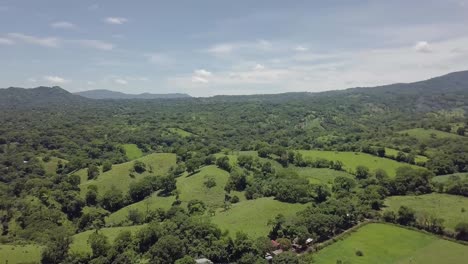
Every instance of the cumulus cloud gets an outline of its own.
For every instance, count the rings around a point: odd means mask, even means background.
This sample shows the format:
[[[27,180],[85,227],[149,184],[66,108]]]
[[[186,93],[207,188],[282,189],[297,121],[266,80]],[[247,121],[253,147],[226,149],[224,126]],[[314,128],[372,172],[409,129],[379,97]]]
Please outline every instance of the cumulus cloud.
[[[77,27],[72,23],[65,21],[59,21],[51,24],[49,25],[53,28],[60,29],[73,29]]]
[[[217,56],[223,56],[232,55],[236,52],[241,52],[245,51],[250,52],[265,52],[273,50],[273,44],[266,40],[256,40],[258,41],[242,42],[223,43],[215,44],[203,51],[212,55]]]
[[[54,48],[60,46],[60,40],[59,38],[51,37],[44,37],[46,38],[37,37],[20,33],[10,33],[7,35],[11,38],[27,43],[46,47],[50,47]]]
[[[219,55],[228,54],[232,52],[236,47],[236,45],[232,44],[224,43],[226,44],[217,44],[207,49],[207,53],[208,52],[212,54]]]
[[[428,42],[424,41],[420,41],[416,43],[413,48],[414,48],[415,51],[425,53],[430,53],[432,51],[430,46]]]
[[[85,47],[92,48],[100,50],[108,51],[113,50],[114,46],[112,43],[108,43],[103,41],[97,40],[80,40],[76,41],[82,46]]]
[[[308,48],[300,45],[298,46],[297,46],[293,49],[296,51],[301,52],[305,52],[309,50]]]
[[[204,69],[197,69],[199,70],[195,70],[192,76],[191,81],[194,83],[209,83],[209,79],[214,75],[211,72]]]
[[[4,38],[0,38],[0,45],[10,45],[14,44],[14,41],[10,39]]]
[[[119,25],[120,25],[125,23],[129,21],[128,20],[127,18],[119,17],[108,17],[103,20],[108,24]]]
[[[116,84],[123,85],[127,85],[128,83],[128,81],[123,79],[117,78],[119,79],[115,79],[114,81]]]
[[[54,84],[63,84],[68,82],[70,81],[58,76],[44,76],[43,79],[48,82]]]
[[[260,71],[258,70],[264,70],[265,68],[265,66],[261,64],[257,64],[254,66],[254,70]]]

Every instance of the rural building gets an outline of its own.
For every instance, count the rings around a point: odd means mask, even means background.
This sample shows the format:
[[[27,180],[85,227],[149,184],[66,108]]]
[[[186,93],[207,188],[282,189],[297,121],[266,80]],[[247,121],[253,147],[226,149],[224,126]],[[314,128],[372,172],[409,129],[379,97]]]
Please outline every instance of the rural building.
[[[214,263],[210,260],[206,258],[200,258],[202,259],[197,259],[194,261],[198,264],[212,264]]]

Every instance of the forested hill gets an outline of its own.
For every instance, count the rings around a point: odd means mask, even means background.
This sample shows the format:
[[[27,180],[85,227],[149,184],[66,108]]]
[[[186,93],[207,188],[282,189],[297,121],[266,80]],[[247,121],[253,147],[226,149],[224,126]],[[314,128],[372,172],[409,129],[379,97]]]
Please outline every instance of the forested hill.
[[[190,98],[191,96],[187,94],[179,93],[157,94],[148,93],[136,94],[128,94],[109,90],[101,89],[96,90],[91,90],[80,92],[74,93],[77,95],[88,98],[95,99],[163,99],[186,98]]]
[[[61,105],[67,105],[84,103],[90,100],[73,94],[61,88],[56,86],[52,87],[41,87],[29,89],[12,87],[5,89],[0,89],[0,107],[7,108],[24,108],[40,106]]]

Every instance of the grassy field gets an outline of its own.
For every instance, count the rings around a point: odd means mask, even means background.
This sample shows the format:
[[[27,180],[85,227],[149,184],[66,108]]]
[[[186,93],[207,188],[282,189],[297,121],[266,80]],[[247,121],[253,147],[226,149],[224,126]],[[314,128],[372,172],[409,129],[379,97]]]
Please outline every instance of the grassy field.
[[[212,217],[212,221],[216,224],[223,230],[229,230],[230,235],[235,235],[235,232],[242,231],[254,238],[260,236],[266,236],[270,230],[270,226],[267,226],[268,220],[273,219],[280,213],[286,216],[294,216],[299,211],[305,208],[307,205],[285,203],[275,200],[272,198],[261,198],[253,200],[248,200],[232,205],[232,208],[227,211],[223,209],[218,210],[215,216]]]
[[[73,241],[70,247],[70,252],[79,252],[90,253],[91,249],[87,241],[89,237],[96,230],[90,230],[80,233],[73,236]],[[133,233],[137,232],[140,228],[145,225],[139,225],[137,226],[118,227],[106,228],[100,229],[99,233],[100,232],[107,236],[109,242],[112,243],[119,233],[123,231],[130,231]]]
[[[161,175],[167,172],[171,166],[176,165],[176,155],[169,153],[154,153],[138,159],[146,164],[147,171],[141,174],[135,173],[134,179],[130,175],[130,170],[133,166],[134,161],[113,165],[111,170],[101,174],[94,180],[87,180],[87,169],[80,170],[76,174],[80,176],[82,184],[80,186],[83,197],[87,190],[87,186],[92,185],[98,186],[99,193],[103,194],[108,189],[113,186],[127,193],[130,183],[131,183],[149,175]],[[154,172],[149,172],[149,166],[152,166]]]
[[[346,172],[342,171],[338,171],[330,169],[324,168],[317,168],[301,167],[289,166],[289,168],[297,172],[299,175],[308,179],[310,183],[315,184],[321,184],[319,183],[327,184],[331,185],[336,177],[341,176],[345,177],[354,178],[354,176]]]
[[[424,141],[425,140],[429,140],[433,138],[439,139],[446,138],[457,139],[461,138],[465,138],[465,137],[454,134],[433,129],[413,128],[415,129],[410,129],[401,131],[398,133],[402,134],[406,134],[406,133],[410,136]]]
[[[386,171],[389,176],[395,176],[397,168],[404,166],[408,166],[417,167],[417,166],[407,164],[407,163],[398,162],[390,159],[377,157],[369,154],[357,152],[340,152],[330,151],[308,150],[299,150],[305,159],[313,159],[322,158],[333,161],[337,161],[338,160],[342,162],[346,171],[351,172],[355,171],[356,166],[361,165],[368,167],[371,171],[375,171],[376,169],[380,168]]]
[[[442,263],[451,264],[466,263],[468,251],[468,246],[441,239],[435,236],[390,225],[382,224],[369,224],[364,226],[344,239],[337,242],[321,250],[317,253],[313,255],[314,263],[335,263],[340,260],[344,263],[362,264],[367,263],[421,263],[430,264]],[[362,251],[363,256],[356,256],[356,250]]]
[[[128,214],[129,210],[137,210],[145,215],[148,210],[154,211],[158,208],[161,208],[167,211],[175,200],[175,196],[163,197],[157,195],[157,193],[153,193],[153,195],[139,202],[132,204],[121,209],[113,213],[106,218],[106,223],[114,225],[123,223],[123,222],[127,221]]]
[[[441,183],[448,181],[448,179],[452,176],[456,176],[460,177],[461,180],[468,178],[468,173],[456,173],[452,174],[444,175],[437,176],[432,179],[432,181],[437,182],[443,182]]]
[[[194,134],[185,130],[178,128],[168,128],[168,129],[171,133],[176,134],[182,137],[189,137],[194,135]]]
[[[32,244],[28,245],[0,245],[0,263],[3,264],[9,263],[7,264],[31,263],[40,263],[42,248],[41,246]]]
[[[397,157],[399,150],[394,149],[390,148],[385,148],[385,156],[388,157]],[[415,160],[416,163],[421,162],[427,162],[428,160],[429,159],[425,156],[420,155],[416,155]]]
[[[126,155],[129,160],[132,160],[137,159],[143,156],[143,152],[140,150],[136,144],[125,144],[121,146],[124,148]]]
[[[463,221],[468,222],[468,198],[460,196],[451,195],[445,194],[433,193],[419,196],[396,196],[388,197],[385,202],[385,206],[389,206],[384,210],[392,210],[396,212],[403,205],[414,209],[418,215],[427,214],[436,216],[444,219],[444,226],[452,231],[458,223]],[[463,207],[467,211],[461,212]]]
[[[237,162],[238,156],[243,155],[252,156],[262,162],[270,162],[275,169],[278,170],[282,170],[283,168],[281,164],[274,160],[266,158],[262,158],[258,156],[258,152],[256,151],[233,151],[228,154],[220,153],[215,154],[215,157],[218,158],[225,156],[229,156],[228,157],[232,166],[237,166]]]
[[[60,162],[61,160],[63,164],[65,164],[69,161],[55,157],[51,157],[50,161],[46,162],[42,161],[44,168],[46,172],[46,173],[51,174],[56,174],[56,172],[59,160]]]

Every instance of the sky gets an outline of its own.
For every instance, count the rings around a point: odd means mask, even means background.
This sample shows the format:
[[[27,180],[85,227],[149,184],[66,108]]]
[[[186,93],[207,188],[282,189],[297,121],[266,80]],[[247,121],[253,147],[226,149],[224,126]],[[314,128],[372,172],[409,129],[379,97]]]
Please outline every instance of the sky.
[[[468,70],[468,0],[404,0],[381,1],[335,0],[326,1],[242,0],[166,0],[105,0],[0,0],[0,87],[17,87],[60,86],[72,92],[96,89],[106,89],[130,93],[187,93],[193,96],[209,96],[221,94],[258,94],[303,91],[311,92],[423,80],[455,71]]]

